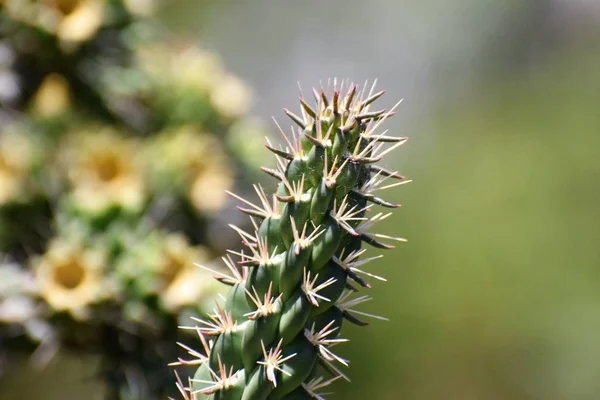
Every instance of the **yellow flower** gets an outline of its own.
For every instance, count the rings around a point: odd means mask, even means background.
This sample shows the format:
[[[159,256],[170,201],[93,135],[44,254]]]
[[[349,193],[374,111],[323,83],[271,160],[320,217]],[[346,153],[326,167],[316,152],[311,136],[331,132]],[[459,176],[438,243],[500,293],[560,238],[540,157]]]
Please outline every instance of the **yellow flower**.
[[[206,163],[208,158],[213,154],[221,152],[217,139],[209,134],[203,132],[194,126],[186,125],[177,128],[173,130],[166,131],[157,136],[154,149],[157,153],[162,154],[161,158],[156,160],[166,168],[182,172],[188,178],[195,175],[199,167]]]
[[[217,211],[223,207],[227,199],[226,191],[232,188],[234,184],[234,178],[231,170],[228,165],[218,162],[221,160],[214,160],[215,164],[209,166],[205,169],[197,176],[192,185],[189,192],[190,200],[196,209],[205,212]]]
[[[42,82],[42,83],[38,89],[33,100],[33,106],[36,112],[41,116],[47,118],[53,117],[61,114],[68,108],[70,101],[70,96],[68,83],[64,77],[58,74],[50,73]]]
[[[199,246],[193,247],[189,245],[185,237],[178,234],[171,234],[166,237],[158,272],[164,286],[164,290],[161,294],[162,302],[166,309],[173,311],[183,307],[197,305],[202,299],[214,295],[215,282],[212,276],[193,264],[197,262],[202,263],[209,259],[208,250]]]
[[[156,167],[169,171],[171,175],[180,177],[192,204],[200,211],[207,212],[218,210],[224,205],[227,197],[225,191],[232,188],[234,183],[234,174],[229,160],[217,138],[212,135],[202,132],[192,126],[183,126],[174,131],[166,132],[159,136],[158,141],[154,144],[155,150],[161,156],[157,163]]]
[[[64,42],[78,43],[89,39],[95,34],[102,24],[104,19],[105,4],[103,0],[46,0],[35,2],[30,2],[19,0],[6,0],[7,12],[14,18],[43,29],[55,35]]]
[[[0,205],[15,201],[22,200],[25,195],[25,185],[27,177],[34,160],[34,148],[32,140],[22,133],[11,129],[8,129],[0,135]]]
[[[125,7],[132,13],[145,16],[150,15],[154,12],[156,5],[156,0],[124,0]]]
[[[75,11],[81,4],[83,2],[80,0],[46,0],[45,2],[53,8],[59,11],[63,15],[68,15]]]
[[[87,317],[89,306],[106,298],[109,294],[104,284],[102,273],[106,263],[106,257],[102,251],[91,249],[84,249],[78,245],[61,240],[51,242],[47,251],[41,258],[36,268],[35,276],[39,294],[56,312],[65,311],[71,313],[75,318],[80,319]]]
[[[195,89],[201,92],[208,93],[219,83],[224,73],[223,65],[218,55],[207,50],[188,45],[180,46],[169,44],[152,44],[141,47],[136,54],[141,67],[151,76],[164,84],[168,85],[170,90]]]
[[[132,140],[121,137],[112,131],[105,129],[98,132],[83,132],[70,136],[61,151],[61,163],[73,187],[73,194],[77,205],[83,209],[93,212],[100,212],[113,205],[117,205],[127,209],[138,210],[143,204],[145,191],[143,177],[143,172],[136,156],[137,148],[137,143]]]
[[[104,5],[102,0],[58,0],[57,3],[74,3],[74,7],[69,7],[69,12],[65,14],[58,27],[57,32],[57,36],[64,41],[77,42],[84,41],[92,37],[101,26],[104,16]]]
[[[173,59],[172,66],[172,72],[177,81],[184,86],[188,86],[207,91],[213,90],[218,83],[224,71],[221,61],[218,55],[210,51],[190,46],[177,54]]]
[[[194,159],[190,169],[193,171],[193,179],[188,194],[191,202],[198,211],[205,212],[211,212],[219,210],[224,206],[227,199],[226,191],[230,189],[234,186],[234,173],[227,156],[221,148],[220,144],[215,139],[215,144],[210,147],[210,154],[208,154],[202,159]]]
[[[238,117],[247,113],[249,108],[251,95],[250,90],[244,82],[238,78],[232,75],[226,75],[215,84],[210,94],[211,103],[217,112],[225,117],[230,118]]]
[[[152,81],[156,83],[169,93],[180,93],[184,97],[194,94],[202,101],[206,99],[215,112],[225,119],[234,119],[246,114],[249,110],[251,101],[251,90],[241,79],[226,71],[219,56],[211,51],[193,46],[176,46],[160,44],[153,44],[144,47],[138,51],[138,61],[141,67],[149,76]]]

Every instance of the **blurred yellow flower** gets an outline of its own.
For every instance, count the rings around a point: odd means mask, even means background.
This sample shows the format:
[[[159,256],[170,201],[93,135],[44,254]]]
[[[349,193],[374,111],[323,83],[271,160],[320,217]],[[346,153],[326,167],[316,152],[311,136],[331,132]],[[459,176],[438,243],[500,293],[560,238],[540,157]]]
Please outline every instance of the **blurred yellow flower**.
[[[240,79],[232,75],[225,75],[222,79],[216,80],[215,84],[210,94],[210,99],[211,103],[217,112],[228,118],[235,118],[244,115],[249,111],[251,95],[250,90],[246,84]]]
[[[187,89],[191,88],[208,94],[220,81],[225,72],[219,56],[215,53],[193,46],[177,46],[153,43],[142,47],[138,50],[137,57],[142,68],[148,73],[159,80],[168,83],[171,87]]]
[[[105,267],[106,259],[105,254],[99,250],[91,249],[85,249],[76,244],[60,240],[56,240],[51,242],[47,251],[40,259],[36,268],[36,282],[39,294],[55,311],[66,311],[78,319],[86,318],[88,313],[87,307],[106,298],[109,294],[104,284],[102,272]]]
[[[0,205],[13,201],[23,200],[22,196],[25,196],[25,186],[26,180],[34,159],[34,152],[33,141],[21,132],[16,131],[9,128],[0,134]]]
[[[78,43],[90,39],[102,25],[104,18],[105,4],[104,0],[46,0],[34,2],[28,2],[20,0],[6,0],[6,10],[13,18],[43,29],[55,35],[64,42]]]
[[[80,42],[88,39],[95,34],[102,24],[104,16],[104,2],[101,0],[49,0],[49,3],[54,5],[56,10],[61,14],[56,31],[57,36],[62,40],[70,42]]]
[[[190,86],[207,92],[213,90],[220,80],[220,78],[224,73],[224,68],[218,55],[210,51],[191,46],[178,53],[173,59],[172,66],[173,75],[183,86]]]
[[[70,96],[68,83],[64,77],[55,73],[51,73],[43,80],[34,97],[33,102],[34,110],[41,116],[47,118],[56,116],[61,114],[68,108],[70,101]]]
[[[138,52],[138,61],[141,67],[152,79],[163,85],[163,89],[173,92],[182,92],[186,97],[193,91],[202,101],[206,99],[217,114],[226,119],[233,119],[244,115],[249,111],[251,100],[251,93],[250,89],[243,80],[232,74],[227,72],[218,54],[195,46],[178,46],[159,44],[153,44],[142,47]]]
[[[123,0],[126,7],[131,13],[145,16],[150,15],[154,12],[156,5],[156,0]]]
[[[214,135],[202,132],[193,126],[182,126],[173,131],[165,132],[158,137],[158,141],[153,144],[156,153],[161,155],[157,160],[156,167],[165,169],[172,175],[179,175],[191,202],[199,211],[208,212],[220,209],[227,199],[225,191],[232,188],[234,184],[234,174],[231,163],[220,142]]]
[[[213,162],[216,164],[207,166],[197,177],[194,181],[189,192],[190,200],[196,209],[206,212],[217,211],[223,207],[227,199],[226,191],[232,188],[234,184],[234,178],[231,170],[227,164],[216,158]]]
[[[143,204],[145,193],[145,188],[142,168],[136,155],[137,151],[137,144],[134,140],[121,137],[111,130],[105,129],[98,132],[80,132],[69,137],[61,150],[60,162],[68,177],[73,187],[73,194],[77,205],[83,209],[93,212],[100,212],[111,206],[116,205],[127,209],[138,210]]]
[[[191,247],[185,236],[178,234],[170,234],[165,238],[163,250],[158,272],[164,285],[164,289],[161,294],[163,304],[167,310],[175,310],[183,307],[197,305],[202,299],[214,294],[215,282],[211,275],[194,265],[194,263],[205,263],[209,258],[208,250],[199,246]]]

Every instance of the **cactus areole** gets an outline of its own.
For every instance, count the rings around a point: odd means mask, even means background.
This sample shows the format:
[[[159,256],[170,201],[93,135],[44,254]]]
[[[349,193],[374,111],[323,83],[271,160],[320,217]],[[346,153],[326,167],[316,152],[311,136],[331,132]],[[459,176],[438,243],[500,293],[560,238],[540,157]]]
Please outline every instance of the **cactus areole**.
[[[313,107],[301,96],[301,115],[284,110],[294,123],[291,134],[287,135],[279,128],[285,141],[282,147],[267,143],[267,148],[276,155],[277,167],[262,169],[279,181],[276,192],[269,197],[260,185],[254,186],[259,199],[257,205],[232,193],[240,202],[239,210],[251,216],[255,231],[250,233],[234,226],[246,248],[240,252],[232,252],[223,259],[229,271],[228,275],[214,270],[217,279],[231,287],[223,301],[219,301],[213,314],[206,320],[196,320],[196,327],[203,345],[201,350],[189,350],[199,368],[185,387],[179,379],[177,384],[185,399],[223,399],[240,400],[285,399],[321,399],[320,390],[337,379],[346,377],[342,370],[349,362],[334,353],[332,347],[347,340],[339,336],[344,319],[356,325],[367,325],[363,317],[383,318],[355,310],[355,306],[369,300],[369,296],[358,294],[359,288],[371,288],[369,281],[385,279],[362,270],[362,265],[380,256],[365,256],[364,243],[379,250],[394,248],[389,242],[405,240],[371,232],[372,225],[387,218],[391,213],[372,211],[373,207],[395,208],[399,206],[379,197],[380,191],[408,182],[403,176],[377,165],[384,156],[403,144],[408,138],[389,136],[379,128],[393,113],[398,103],[390,110],[372,110],[371,106],[384,92],[374,92],[374,85],[360,89],[354,84],[334,82],[332,89],[313,90],[315,103]]]

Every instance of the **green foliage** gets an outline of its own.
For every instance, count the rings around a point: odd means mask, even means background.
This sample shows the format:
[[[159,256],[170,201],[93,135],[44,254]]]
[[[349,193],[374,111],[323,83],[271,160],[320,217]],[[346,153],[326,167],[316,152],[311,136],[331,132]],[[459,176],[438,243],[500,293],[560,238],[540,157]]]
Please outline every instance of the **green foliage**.
[[[373,93],[374,88],[359,91],[356,85],[348,83],[347,92],[343,92],[344,81],[340,88],[335,82],[332,95],[323,90],[314,92],[317,104],[314,109],[301,99],[302,118],[286,110],[287,115],[301,128],[289,138],[282,132],[287,145],[283,148],[266,145],[277,157],[277,169],[262,168],[278,180],[278,191],[269,198],[261,186],[254,186],[260,200],[260,206],[236,196],[244,205],[238,208],[253,218],[255,229],[253,235],[235,226],[245,247],[244,252],[231,252],[240,259],[236,264],[231,257],[224,259],[231,275],[219,275],[218,280],[232,287],[223,305],[218,304],[209,320],[200,320],[197,327],[204,350],[190,352],[201,365],[187,390],[179,381],[178,386],[186,398],[243,399],[320,398],[318,391],[344,375],[337,364],[348,365],[348,361],[334,354],[330,348],[347,340],[338,336],[344,319],[361,326],[367,324],[361,317],[371,315],[354,310],[354,306],[369,300],[369,296],[355,296],[358,287],[371,287],[359,274],[364,272],[358,267],[374,258],[363,258],[362,242],[384,249],[395,247],[379,239],[400,241],[404,239],[369,233],[371,226],[387,218],[391,213],[380,213],[366,217],[374,202],[392,208],[398,207],[375,196],[377,191],[408,182],[401,175],[375,165],[387,154],[404,143],[406,138],[388,136],[378,132],[379,127],[394,111],[370,111],[370,105],[384,93]]]

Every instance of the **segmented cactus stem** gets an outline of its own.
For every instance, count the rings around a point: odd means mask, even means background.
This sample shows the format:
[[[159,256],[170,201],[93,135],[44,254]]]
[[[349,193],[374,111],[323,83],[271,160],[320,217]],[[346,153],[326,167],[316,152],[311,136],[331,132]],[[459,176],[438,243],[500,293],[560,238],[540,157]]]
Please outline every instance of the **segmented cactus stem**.
[[[364,257],[363,242],[379,249],[392,249],[390,242],[404,239],[370,232],[371,227],[392,214],[380,212],[367,216],[374,205],[392,209],[400,206],[379,197],[379,192],[409,182],[402,175],[376,165],[388,154],[406,142],[407,138],[388,136],[386,131],[379,133],[381,124],[393,114],[400,101],[390,110],[371,110],[371,106],[384,92],[374,92],[375,83],[368,91],[366,85],[360,91],[355,84],[339,85],[334,81],[333,90],[313,90],[316,106],[312,107],[301,97],[301,115],[283,109],[296,126],[288,137],[278,125],[284,140],[284,146],[277,146],[268,141],[266,147],[276,155],[277,168],[261,168],[279,182],[276,192],[269,197],[260,185],[254,185],[260,203],[255,204],[232,193],[242,204],[237,208],[251,217],[255,230],[251,233],[234,226],[245,247],[241,252],[231,251],[223,260],[230,274],[214,271],[217,280],[232,287],[223,302],[219,303],[208,320],[196,320],[197,325],[189,328],[198,330],[203,347],[202,352],[186,348],[195,360],[181,362],[200,365],[186,388],[178,378],[178,387],[186,399],[216,399],[247,400],[276,399],[321,399],[320,390],[339,378],[348,379],[339,366],[348,366],[348,361],[333,353],[334,346],[347,341],[339,336],[343,320],[362,326],[367,324],[362,317],[384,318],[355,310],[356,306],[371,299],[366,295],[356,295],[357,287],[370,288],[369,279],[386,280],[361,269],[363,265],[382,256]]]

